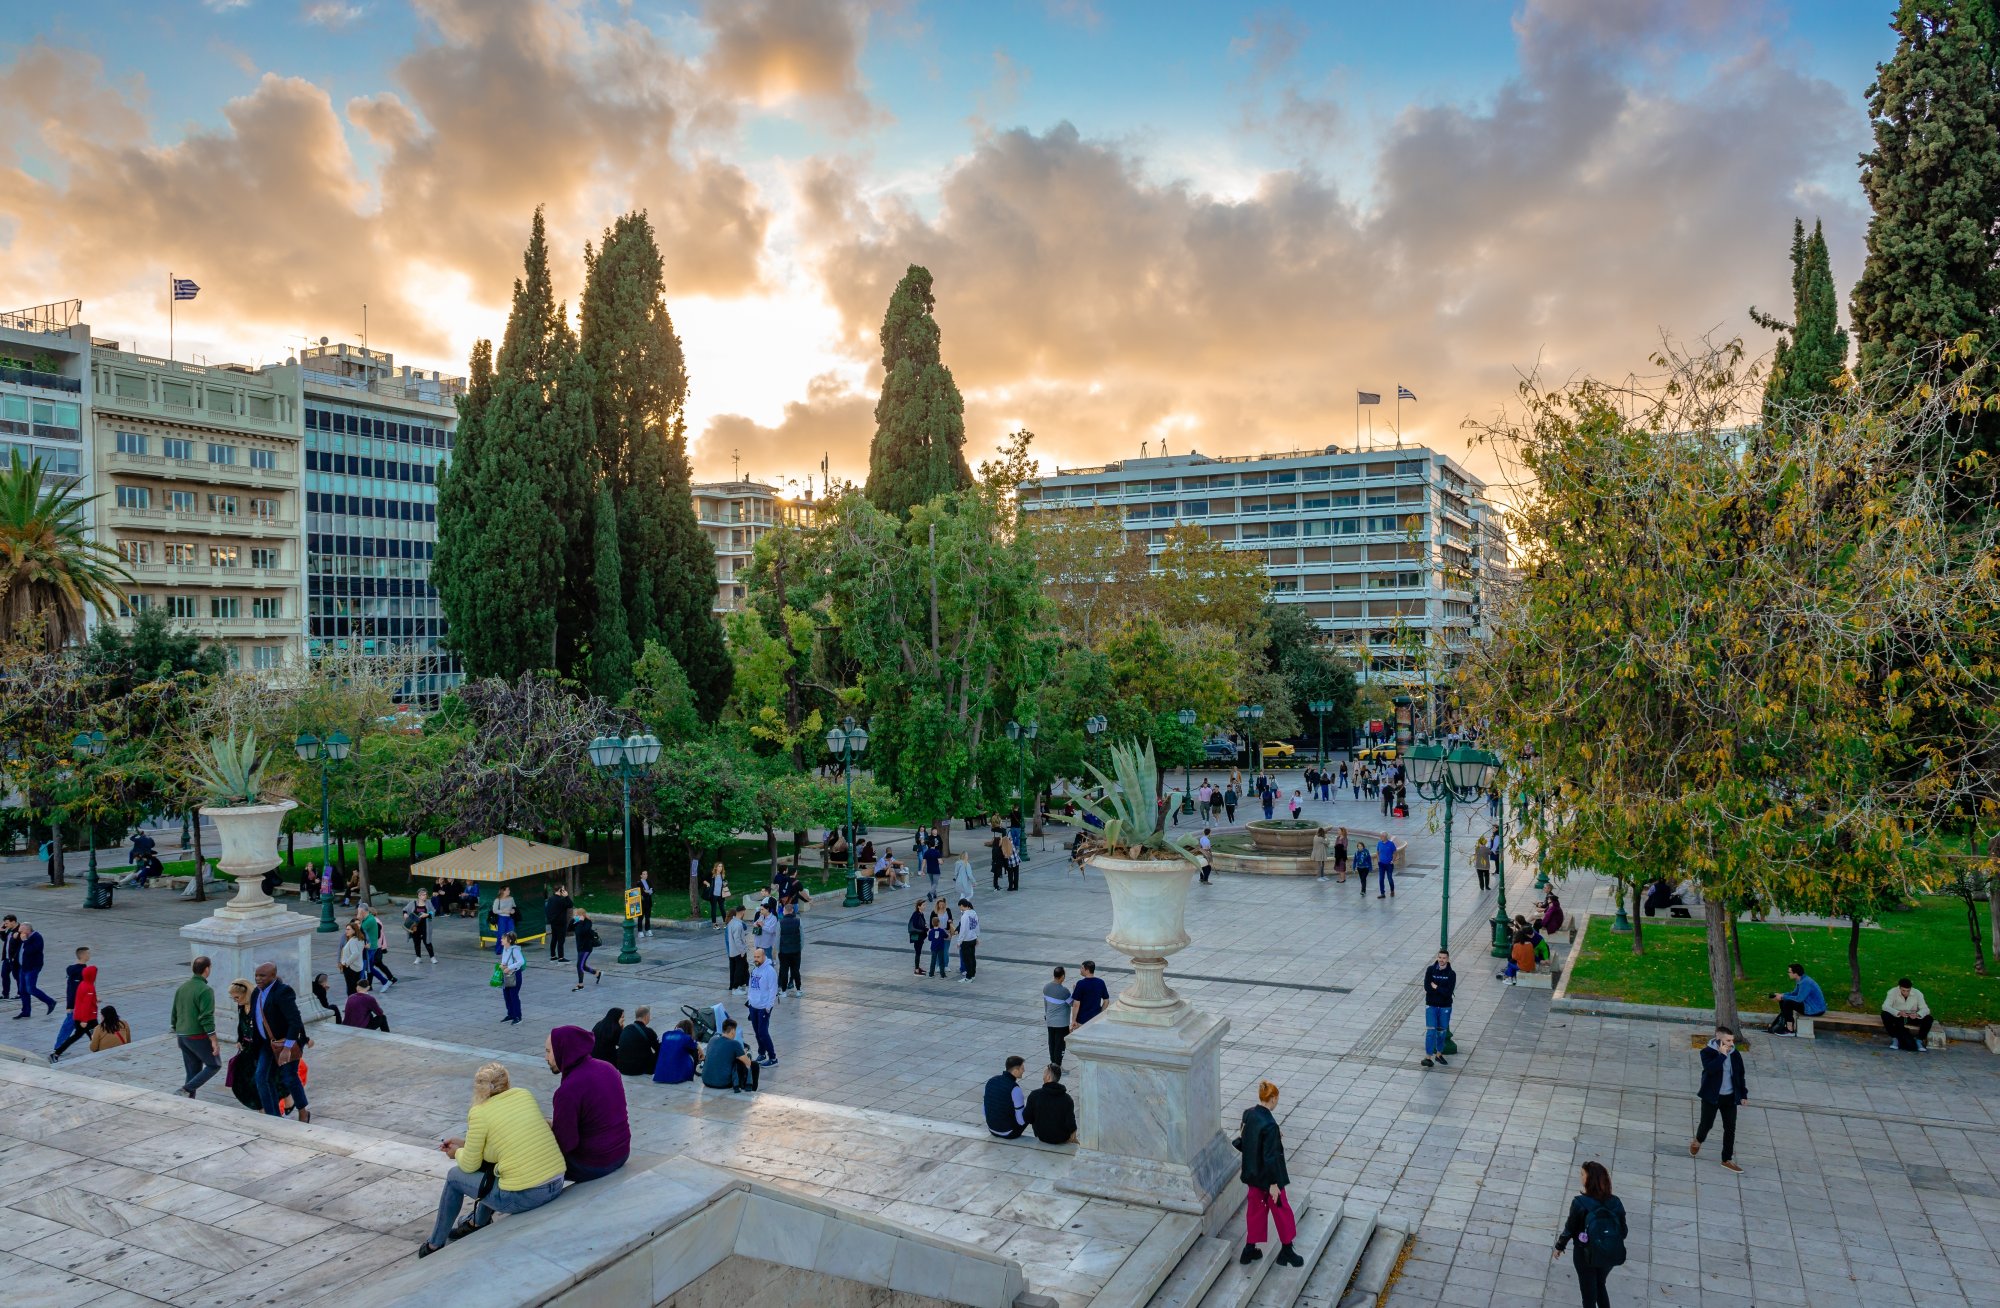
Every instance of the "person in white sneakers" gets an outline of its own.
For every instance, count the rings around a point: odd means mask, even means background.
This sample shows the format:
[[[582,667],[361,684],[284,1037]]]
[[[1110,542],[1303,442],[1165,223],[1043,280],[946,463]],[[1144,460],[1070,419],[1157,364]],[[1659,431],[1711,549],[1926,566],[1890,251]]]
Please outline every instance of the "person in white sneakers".
[[[734,995],[743,995],[748,993],[749,973],[748,952],[750,933],[743,916],[745,911],[740,904],[732,907],[725,925],[724,940],[729,972],[729,992]]]
[[[979,935],[979,919],[970,899],[962,898],[959,902],[961,914],[958,932],[960,947],[960,982],[971,982],[976,976],[976,952]]]
[[[1903,977],[1885,996],[1880,1013],[1885,1031],[1897,1048],[1910,1052],[1925,1052],[1934,1020],[1921,990],[1915,989],[1910,977]]]

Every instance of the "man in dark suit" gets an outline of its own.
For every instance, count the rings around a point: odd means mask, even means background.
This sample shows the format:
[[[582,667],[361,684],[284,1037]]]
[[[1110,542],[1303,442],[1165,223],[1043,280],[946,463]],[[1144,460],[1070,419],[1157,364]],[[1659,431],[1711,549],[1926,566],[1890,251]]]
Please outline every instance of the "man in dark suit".
[[[565,888],[557,883],[546,898],[544,907],[547,939],[550,957],[554,960],[567,961],[566,950],[573,908],[573,903]]]
[[[47,1007],[45,1012],[53,1013],[56,1001],[39,990],[38,979],[44,965],[45,957],[43,937],[28,922],[22,921],[15,932],[19,945],[19,976],[22,1011],[16,1015],[16,1021],[31,1016],[33,999],[41,998]]]
[[[306,1040],[303,1022],[292,988],[280,981],[274,963],[264,961],[256,969],[251,1014],[262,1045],[257,1066],[256,1079],[259,1100],[265,1115],[280,1116],[280,1103],[288,1097],[301,1122],[309,1122],[308,1099],[298,1071]]]

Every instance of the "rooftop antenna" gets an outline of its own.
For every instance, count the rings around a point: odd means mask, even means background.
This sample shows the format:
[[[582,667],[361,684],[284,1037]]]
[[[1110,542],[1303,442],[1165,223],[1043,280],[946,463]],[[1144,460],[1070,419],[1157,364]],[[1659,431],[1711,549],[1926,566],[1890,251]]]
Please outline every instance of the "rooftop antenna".
[[[363,327],[362,335],[363,339],[363,349],[366,350],[368,346],[368,327],[367,323],[368,311],[368,307],[365,301],[362,305]]]
[[[740,460],[740,448],[732,448],[732,459],[735,471],[735,480],[741,481]]]
[[[1148,456],[1150,442],[1142,440],[1141,453],[1142,460]]]

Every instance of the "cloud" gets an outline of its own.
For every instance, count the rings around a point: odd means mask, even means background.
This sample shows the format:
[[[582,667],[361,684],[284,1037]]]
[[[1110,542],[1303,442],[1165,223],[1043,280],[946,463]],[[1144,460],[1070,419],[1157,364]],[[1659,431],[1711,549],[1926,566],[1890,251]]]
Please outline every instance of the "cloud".
[[[852,126],[864,125],[878,116],[862,90],[859,61],[866,25],[866,9],[856,4],[813,0],[709,0],[702,14],[714,40],[704,64],[709,81],[720,91],[760,106],[773,107],[804,99],[834,105]]]
[[[366,11],[363,5],[345,0],[301,0],[300,13],[303,20],[308,24],[334,30],[341,30],[363,17]]]
[[[1407,385],[1424,399],[1404,412],[1410,427],[1450,448],[1463,418],[1489,416],[1510,398],[1518,369],[1623,373],[1642,366],[1660,333],[1751,332],[1746,305],[1783,294],[1791,219],[1818,204],[1839,253],[1857,248],[1861,213],[1817,194],[1813,178],[1852,155],[1864,127],[1846,94],[1751,48],[1681,93],[1634,84],[1626,77],[1629,43],[1706,42],[1712,6],[1644,6],[1640,19],[1571,26],[1565,19],[1600,7],[1567,0],[1529,5],[1518,28],[1521,73],[1484,106],[1430,105],[1405,111],[1383,139],[1367,205],[1308,168],[1265,172],[1250,195],[1220,198],[1183,181],[1159,179],[1128,145],[1090,138],[1069,124],[992,135],[942,176],[934,209],[921,211],[893,197],[872,201],[825,170],[802,179],[799,196],[821,227],[818,266],[854,357],[866,359],[889,292],[909,262],[934,272],[945,355],[967,397],[969,444],[984,448],[1019,419],[1041,434],[1045,455],[1073,463],[1133,453],[1171,417],[1204,452],[1227,453],[1351,441],[1353,391]]]
[[[859,477],[866,468],[868,445],[874,433],[875,394],[856,392],[839,376],[829,373],[811,379],[805,400],[787,402],[780,422],[768,427],[740,414],[722,414],[711,420],[695,444],[694,457],[698,475],[713,478],[729,475],[732,457],[740,454],[743,465],[753,476],[779,469],[798,471],[817,467],[823,456],[829,457],[835,474]]]
[[[252,0],[201,0],[203,8],[213,13],[222,14],[248,7]]]

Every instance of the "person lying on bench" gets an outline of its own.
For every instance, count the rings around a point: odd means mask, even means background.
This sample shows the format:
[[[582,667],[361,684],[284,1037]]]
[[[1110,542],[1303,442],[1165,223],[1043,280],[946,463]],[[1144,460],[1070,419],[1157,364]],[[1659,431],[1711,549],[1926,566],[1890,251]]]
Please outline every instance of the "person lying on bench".
[[[1779,1002],[1780,1012],[1769,1028],[1773,1035],[1797,1035],[1797,1020],[1798,1016],[1817,1017],[1826,1014],[1827,1006],[1821,989],[1815,981],[1806,975],[1802,964],[1794,963],[1788,966],[1788,972],[1793,981],[1793,989],[1786,993],[1773,993],[1768,997]]]
[[[1897,1048],[1911,1052],[1927,1052],[1927,1042],[1934,1020],[1921,991],[1914,988],[1910,978],[1904,977],[1890,989],[1882,1003],[1880,1016],[1885,1030]]]

